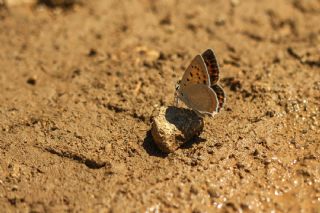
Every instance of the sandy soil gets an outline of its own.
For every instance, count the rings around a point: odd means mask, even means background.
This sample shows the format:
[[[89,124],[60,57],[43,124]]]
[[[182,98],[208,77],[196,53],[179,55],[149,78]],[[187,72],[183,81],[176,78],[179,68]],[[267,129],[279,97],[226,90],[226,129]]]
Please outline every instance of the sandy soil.
[[[320,62],[320,1],[262,0],[231,1],[221,0],[166,0],[162,1],[140,0],[133,1],[95,0],[66,9],[27,5],[19,5],[8,9],[0,8],[0,211],[11,212],[107,211],[116,212],[316,212],[320,209]],[[172,106],[175,84],[194,55],[208,48],[214,48],[221,66],[221,84],[225,89],[228,98],[224,110],[213,118],[205,120],[204,133],[174,153],[167,155],[162,154],[155,146],[150,135],[150,125],[153,112],[158,106]]]

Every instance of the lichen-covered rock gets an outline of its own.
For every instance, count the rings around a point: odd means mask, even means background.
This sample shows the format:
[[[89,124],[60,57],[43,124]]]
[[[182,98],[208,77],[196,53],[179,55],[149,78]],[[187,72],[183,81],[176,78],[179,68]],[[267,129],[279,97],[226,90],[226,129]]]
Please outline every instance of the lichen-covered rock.
[[[174,107],[161,107],[157,115],[153,119],[153,121],[151,129],[151,133],[156,144],[161,151],[168,153],[173,152],[180,147],[180,146],[194,137],[199,135],[202,131],[204,126],[203,118],[200,117],[194,112],[192,110]]]

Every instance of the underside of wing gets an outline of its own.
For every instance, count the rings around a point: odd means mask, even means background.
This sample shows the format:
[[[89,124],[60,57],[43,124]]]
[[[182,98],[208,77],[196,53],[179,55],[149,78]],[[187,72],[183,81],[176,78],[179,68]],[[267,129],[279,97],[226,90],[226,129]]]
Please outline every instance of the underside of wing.
[[[219,78],[219,68],[217,60],[215,55],[212,49],[207,49],[206,51],[202,53],[202,56],[205,63],[210,77],[210,81],[211,85],[215,84],[218,82]]]
[[[184,103],[189,107],[196,111],[200,112],[202,114],[212,114],[216,112],[217,112],[219,104],[217,97],[215,93],[211,88],[206,85],[200,84],[194,84],[188,86],[184,88],[181,92],[182,97],[181,98]]]
[[[211,87],[214,91],[216,94],[219,104],[218,109],[218,113],[221,110],[224,104],[226,97],[225,98],[225,93],[221,86],[217,85],[219,84],[215,84],[211,86]]]

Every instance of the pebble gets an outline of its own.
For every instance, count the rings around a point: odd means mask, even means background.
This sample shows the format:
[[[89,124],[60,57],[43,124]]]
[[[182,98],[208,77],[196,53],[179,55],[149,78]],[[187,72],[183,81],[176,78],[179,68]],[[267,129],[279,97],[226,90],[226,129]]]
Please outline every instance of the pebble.
[[[35,0],[7,0],[3,2],[5,2],[5,3],[8,7],[17,6],[25,4],[36,4],[37,1]],[[1,0],[0,1],[1,3]]]
[[[170,153],[175,151],[182,145],[201,133],[203,129],[204,125],[204,120],[194,112],[192,110],[174,107],[161,107],[158,111],[157,115],[154,116],[152,125],[151,129],[151,133],[155,142],[159,149],[166,153]]]
[[[79,3],[82,1],[78,0],[43,0],[39,1],[49,6],[54,7],[58,7],[71,6],[77,3]]]

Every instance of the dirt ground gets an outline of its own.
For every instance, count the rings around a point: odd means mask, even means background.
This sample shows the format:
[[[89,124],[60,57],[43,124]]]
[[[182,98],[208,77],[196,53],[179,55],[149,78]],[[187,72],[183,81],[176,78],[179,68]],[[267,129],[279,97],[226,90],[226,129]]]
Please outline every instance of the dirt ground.
[[[297,0],[199,0],[165,0],[161,1],[141,0],[120,1],[114,0],[96,0],[65,8],[26,4],[0,9],[0,212],[226,212],[319,212],[320,202],[320,0],[301,1]],[[205,118],[204,133],[172,154],[165,155],[155,147],[150,132],[153,111],[160,106],[169,106],[173,104],[175,84],[180,78],[192,57],[208,48],[214,48],[221,68],[221,84],[228,95],[224,109],[213,118]]]

